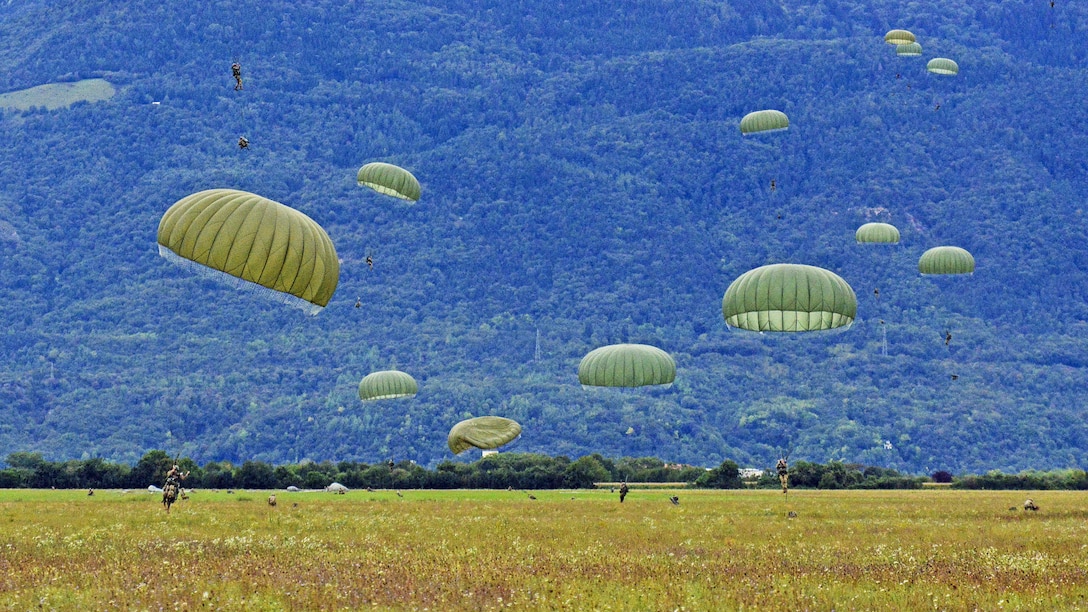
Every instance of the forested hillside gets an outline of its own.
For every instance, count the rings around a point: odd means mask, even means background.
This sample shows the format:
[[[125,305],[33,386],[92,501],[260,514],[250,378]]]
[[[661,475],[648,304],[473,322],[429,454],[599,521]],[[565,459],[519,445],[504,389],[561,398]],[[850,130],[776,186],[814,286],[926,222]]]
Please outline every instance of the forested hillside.
[[[858,462],[916,473],[1085,467],[1088,306],[1088,109],[1081,100],[1088,83],[1088,5],[1066,1],[937,2],[748,0],[308,2],[264,1],[182,3],[12,0],[0,6],[0,93],[98,77],[117,87],[113,98],[60,109],[0,110],[0,455],[29,450],[52,460],[98,457],[134,463],[152,448],[204,461],[415,461],[426,466],[450,458],[445,434],[460,419],[493,413],[520,421],[524,433],[507,450],[560,455],[650,456],[711,467],[728,460],[768,468],[787,449],[794,460]],[[314,318],[173,266],[157,255],[156,228],[166,208],[191,192],[220,187],[248,190],[298,209],[326,228],[341,260],[340,284],[328,307]],[[848,280],[859,297],[858,319],[848,331],[763,335],[726,328],[720,308],[729,282],[751,268],[778,261],[823,266]],[[586,351],[614,342],[645,342],[670,351],[679,365],[676,383],[668,389],[582,390],[575,369]],[[412,205],[356,186],[355,170],[372,160],[410,168],[424,189]],[[371,370],[409,371],[421,387],[412,399],[360,403],[355,386]],[[920,277],[915,263],[923,251],[938,244],[966,247],[978,263],[971,277]],[[746,113],[769,107],[790,115],[788,132],[743,138],[737,124]],[[867,220],[894,223],[903,236],[896,246],[857,245],[853,231]],[[882,36],[893,27],[916,33],[923,57],[898,57]],[[961,69],[955,78],[925,72],[931,57],[952,57]],[[246,87],[234,91],[231,62],[241,63]]]

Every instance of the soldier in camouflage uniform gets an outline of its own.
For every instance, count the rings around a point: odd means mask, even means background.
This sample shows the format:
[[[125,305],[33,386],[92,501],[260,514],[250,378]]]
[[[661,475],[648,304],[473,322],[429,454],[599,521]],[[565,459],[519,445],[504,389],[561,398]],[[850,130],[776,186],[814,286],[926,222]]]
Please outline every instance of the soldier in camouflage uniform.
[[[163,497],[162,502],[167,512],[169,513],[171,505],[177,501],[178,496],[181,491],[181,481],[191,473],[187,472],[182,473],[179,466],[175,463],[167,473],[166,477],[166,481],[163,487]]]
[[[788,487],[788,466],[785,458],[780,458],[776,464],[776,470],[779,477],[783,494],[787,493]]]
[[[234,88],[236,91],[243,89],[243,84],[241,74],[241,64],[235,61],[232,65],[232,74],[236,81],[236,84]]]

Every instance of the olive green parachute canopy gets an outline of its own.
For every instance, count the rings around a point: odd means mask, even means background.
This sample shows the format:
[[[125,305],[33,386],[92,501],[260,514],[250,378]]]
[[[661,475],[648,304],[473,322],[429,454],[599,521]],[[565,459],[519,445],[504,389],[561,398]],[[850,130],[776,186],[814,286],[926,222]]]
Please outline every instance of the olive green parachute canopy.
[[[957,75],[959,70],[958,65],[955,61],[945,58],[933,58],[927,64],[927,70],[932,73],[940,75],[949,75],[947,76]]]
[[[391,370],[370,373],[359,382],[358,393],[362,401],[401,398],[414,396],[418,391],[418,384],[412,376],[404,372]]]
[[[865,223],[856,230],[855,238],[858,243],[884,243],[891,244],[898,243],[900,239],[900,234],[897,228],[891,224],[883,223]]]
[[[674,359],[666,352],[656,347],[642,344],[617,344],[597,348],[584,356],[578,367],[578,375],[580,384],[590,386],[621,387],[636,387],[649,385],[670,384],[675,380],[676,366]]]
[[[323,228],[303,213],[271,200],[248,192],[230,189],[211,189],[189,195],[172,205],[161,218],[157,235],[160,256],[245,289],[253,290],[279,301],[316,313],[329,303],[339,281],[339,261],[331,240]]]
[[[758,133],[779,131],[788,129],[789,123],[787,115],[781,111],[773,110],[761,110],[750,113],[743,117],[740,123],[740,129],[743,135]]]
[[[901,29],[894,29],[887,32],[884,38],[886,43],[894,45],[903,45],[913,43],[916,41],[915,35],[909,31]]]
[[[521,427],[517,422],[510,419],[494,416],[484,416],[470,419],[457,423],[450,431],[448,437],[448,446],[453,453],[458,454],[472,447],[488,450],[497,448],[517,438],[521,432]]]
[[[773,264],[751,270],[738,277],[726,290],[722,303],[723,316],[728,325],[751,331],[795,332],[825,330],[850,325],[856,316],[857,302],[855,293],[847,282],[832,272],[818,267],[795,264]]]
[[[922,55],[922,46],[916,42],[912,42],[907,44],[898,44],[896,47],[896,52],[897,56],[906,57],[916,57]]]
[[[920,258],[918,264],[919,272],[924,275],[953,274],[972,274],[975,269],[975,262],[973,257],[967,250],[954,246],[940,246],[927,250]]]
[[[417,179],[408,171],[402,168],[391,164],[379,162],[371,162],[361,167],[357,175],[357,181],[360,186],[365,186],[383,194],[414,202],[420,198],[421,188]]]

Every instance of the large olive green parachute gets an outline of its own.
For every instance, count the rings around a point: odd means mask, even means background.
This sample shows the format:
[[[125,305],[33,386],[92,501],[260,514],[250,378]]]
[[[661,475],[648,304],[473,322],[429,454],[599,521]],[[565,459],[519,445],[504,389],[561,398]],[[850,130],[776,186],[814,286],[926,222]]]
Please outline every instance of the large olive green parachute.
[[[917,57],[922,55],[922,46],[916,42],[912,42],[907,44],[898,44],[896,47],[896,52],[897,56],[906,57]]]
[[[157,235],[160,255],[172,261],[295,306],[315,314],[328,304],[337,286],[339,278],[339,261],[331,240],[323,228],[303,213],[271,200],[248,192],[230,189],[211,189],[192,194],[173,204],[161,218]]]
[[[497,448],[517,438],[521,431],[521,426],[516,422],[510,419],[493,416],[483,416],[462,421],[456,424],[450,431],[448,437],[448,446],[453,453],[458,454],[472,447],[488,450]]]
[[[364,165],[358,170],[357,181],[360,186],[365,186],[383,194],[414,202],[420,198],[421,188],[417,179],[408,171],[398,166],[380,162],[372,162]]]
[[[584,356],[578,367],[578,375],[580,384],[590,386],[621,387],[636,387],[650,385],[670,384],[675,380],[676,366],[674,359],[666,352],[656,347],[640,344],[617,344],[597,348]]]
[[[902,45],[916,42],[916,36],[909,31],[901,29],[894,29],[887,32],[884,38],[886,43],[894,45]]]
[[[847,282],[832,272],[818,267],[795,264],[773,264],[750,270],[734,280],[726,290],[722,303],[723,315],[728,326],[754,331],[791,332],[825,330],[848,325],[856,318],[857,302],[855,293]]]
[[[928,250],[919,258],[918,267],[920,273],[926,275],[951,274],[972,274],[975,269],[975,262],[973,257],[967,250],[954,246],[939,246]]]
[[[414,378],[405,372],[392,370],[369,373],[359,383],[358,392],[360,399],[364,401],[401,398],[414,396],[418,391],[418,385]]]
[[[958,65],[955,61],[945,58],[933,58],[927,64],[927,70],[934,74],[950,76],[957,75],[959,70]]]
[[[762,110],[749,113],[740,121],[740,129],[743,135],[779,131],[788,129],[789,124],[789,120],[786,114],[780,111],[774,110]]]
[[[858,243],[884,243],[891,244],[898,243],[900,239],[900,234],[897,228],[891,224],[883,223],[865,223],[856,230],[855,238]]]

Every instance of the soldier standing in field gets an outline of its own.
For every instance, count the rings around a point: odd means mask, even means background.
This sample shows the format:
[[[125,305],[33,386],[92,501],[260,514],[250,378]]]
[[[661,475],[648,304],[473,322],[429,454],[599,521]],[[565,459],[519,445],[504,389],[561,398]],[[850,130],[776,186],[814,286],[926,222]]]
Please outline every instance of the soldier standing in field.
[[[182,473],[179,466],[175,463],[167,473],[165,482],[163,488],[163,497],[162,502],[168,514],[170,511],[170,506],[177,501],[178,497],[181,492],[181,481],[189,476],[190,472],[186,472]]]
[[[621,485],[619,490],[620,494],[620,501],[622,504],[624,500],[629,490],[629,489],[627,484],[625,480]]]

